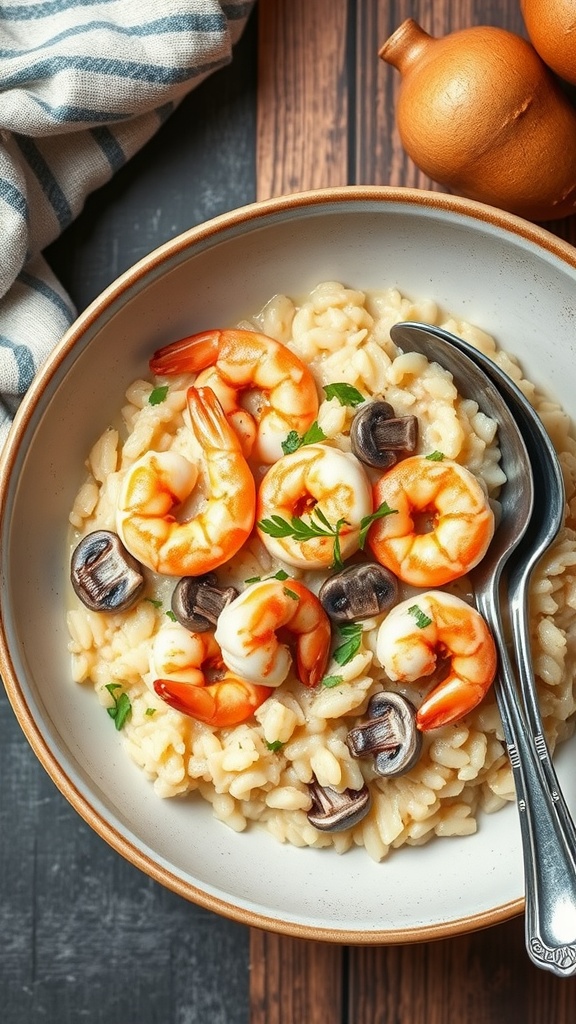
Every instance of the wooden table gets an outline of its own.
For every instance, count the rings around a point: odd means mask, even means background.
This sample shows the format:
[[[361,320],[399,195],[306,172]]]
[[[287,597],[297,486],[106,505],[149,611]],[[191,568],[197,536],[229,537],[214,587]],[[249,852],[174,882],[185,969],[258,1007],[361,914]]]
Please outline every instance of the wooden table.
[[[463,937],[404,947],[357,948],[315,943],[252,930],[188,903],[148,879],[106,846],[65,802],[34,758],[4,698],[0,702],[0,1019],[3,1024],[224,1024],[412,1024],[574,1024],[576,980],[560,980],[531,966],[525,956],[522,919]],[[394,98],[399,76],[376,58],[379,46],[406,17],[412,16],[434,35],[483,22],[523,32],[518,0],[266,0],[260,0],[231,63],[192,93],[147,147],[104,188],[90,198],[83,213],[47,256],[80,309],[123,270],[166,239],[221,212],[254,200],[307,188],[353,183],[405,185],[436,189],[405,156],[394,126]],[[563,237],[576,242],[575,218],[550,226]]]

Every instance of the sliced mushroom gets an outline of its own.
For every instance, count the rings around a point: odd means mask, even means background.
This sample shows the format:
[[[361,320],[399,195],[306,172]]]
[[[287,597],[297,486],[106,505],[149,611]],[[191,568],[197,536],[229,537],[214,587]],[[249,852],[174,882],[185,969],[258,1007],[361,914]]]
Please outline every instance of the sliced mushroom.
[[[124,611],[131,607],[142,594],[145,583],[140,564],[126,549],[117,534],[103,529],[90,534],[81,540],[73,552],[71,562],[71,581],[75,592],[81,601],[91,610],[107,612]]]
[[[368,813],[371,803],[371,797],[370,792],[366,784],[359,790],[346,789],[341,793],[330,787],[321,787],[315,778],[308,786],[312,800],[312,806],[307,815],[308,819],[313,826],[319,830],[329,832],[341,831],[354,826]]]
[[[346,742],[351,753],[355,758],[374,757],[374,770],[381,776],[390,777],[404,774],[412,768],[419,758],[422,745],[422,734],[416,727],[416,710],[411,702],[398,693],[382,691],[370,698],[367,710],[367,719],[363,724],[352,729],[347,733]]]
[[[397,460],[397,452],[412,452],[416,449],[418,434],[418,422],[415,416],[396,417],[392,405],[382,400],[368,403],[357,412],[351,423],[350,436],[352,451],[359,460],[372,467],[382,469],[390,468]]]
[[[215,628],[219,616],[222,611],[238,594],[234,587],[218,588],[216,574],[208,573],[197,577],[183,577],[176,586],[172,596],[171,603],[172,612],[181,625],[193,632],[206,632]]]
[[[391,571],[377,563],[368,562],[350,566],[327,578],[319,590],[319,599],[328,615],[336,622],[359,621],[380,614],[393,606],[398,600],[398,580]]]

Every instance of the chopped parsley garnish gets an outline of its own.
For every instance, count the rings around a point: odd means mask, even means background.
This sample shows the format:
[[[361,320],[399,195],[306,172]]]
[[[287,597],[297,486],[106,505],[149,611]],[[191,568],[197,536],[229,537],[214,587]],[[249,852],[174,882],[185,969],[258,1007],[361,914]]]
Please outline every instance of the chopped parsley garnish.
[[[366,400],[359,390],[353,386],[345,382],[336,382],[323,387],[327,399],[337,398],[341,405],[355,407],[362,403]]]
[[[294,591],[289,589],[288,587],[284,587],[283,590],[285,595],[290,597],[291,598],[296,601],[299,601],[299,595],[294,592]]]
[[[335,687],[339,685],[343,682],[343,676],[339,675],[327,675],[322,678],[321,683],[322,687],[331,688]]]
[[[347,525],[347,521],[343,518],[338,520],[336,524],[331,524],[321,510],[315,505],[308,520],[293,516],[288,520],[278,515],[273,515],[268,519],[263,519],[257,523],[258,528],[263,532],[274,538],[280,538],[293,537],[296,541],[304,542],[317,537],[330,536],[334,537],[333,555],[335,567],[342,568],[343,564],[341,556],[340,541],[340,532],[343,525]]]
[[[363,550],[366,540],[367,534],[373,522],[392,514],[397,514],[398,510],[390,508],[385,500],[373,513],[362,518],[360,523],[359,546]]]
[[[424,457],[430,461],[442,461],[445,457],[443,452],[437,450]]]
[[[333,658],[339,665],[343,666],[349,662],[357,653],[361,645],[362,627],[359,623],[345,623],[337,627],[344,642],[333,651]]]
[[[155,714],[157,709],[156,708],[148,707],[146,710],[145,715],[149,717],[151,717]]]
[[[168,610],[165,614],[172,622],[176,622],[178,621],[176,616],[172,610]]]
[[[295,430],[291,430],[288,434],[285,440],[280,444],[285,455],[291,454],[303,446],[319,442],[326,439],[326,435],[316,420],[314,421],[305,433],[301,435]]]
[[[145,600],[152,604],[156,609],[160,609],[162,606],[162,601],[160,600],[149,597],[148,596]]]
[[[252,584],[258,582],[274,579],[282,582],[289,579],[289,574],[285,570],[281,569],[274,574],[265,577],[257,576],[245,579],[244,582],[247,584]]]
[[[106,684],[106,688],[112,697],[114,704],[106,709],[108,714],[114,721],[116,730],[121,730],[126,722],[128,716],[131,712],[131,704],[130,699],[127,693],[123,691],[117,696],[114,691],[122,687],[119,683]]]
[[[155,406],[163,403],[166,399],[169,389],[169,385],[161,385],[153,388],[148,398],[149,405]]]
[[[408,608],[408,612],[414,616],[418,628],[424,629],[425,628],[432,623],[432,619],[428,616],[425,613],[416,603]]]
[[[278,740],[275,740],[271,742],[265,741],[267,749],[273,752],[277,752],[281,750],[284,745],[282,741]]]

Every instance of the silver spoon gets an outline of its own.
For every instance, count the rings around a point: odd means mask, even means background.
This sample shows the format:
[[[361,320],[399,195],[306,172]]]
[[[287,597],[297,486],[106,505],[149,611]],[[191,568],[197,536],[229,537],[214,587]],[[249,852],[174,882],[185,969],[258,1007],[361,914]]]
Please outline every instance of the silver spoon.
[[[489,552],[472,574],[477,605],[492,628],[501,659],[496,692],[516,787],[524,862],[526,897],[526,946],[533,963],[563,977],[576,973],[576,831],[561,791],[544,738],[531,662],[528,617],[528,585],[534,565],[556,535],[563,519],[564,501],[563,484],[555,453],[540,421],[526,399],[498,367],[460,339],[439,328],[417,323],[403,323],[391,328],[392,340],[404,349],[420,351],[450,370],[460,393],[477,401],[483,410],[498,420],[503,467],[508,479],[501,492],[502,516]],[[509,569],[508,580],[511,622],[525,706],[521,706],[503,628],[499,589],[505,568]],[[534,480],[547,501],[533,505]]]

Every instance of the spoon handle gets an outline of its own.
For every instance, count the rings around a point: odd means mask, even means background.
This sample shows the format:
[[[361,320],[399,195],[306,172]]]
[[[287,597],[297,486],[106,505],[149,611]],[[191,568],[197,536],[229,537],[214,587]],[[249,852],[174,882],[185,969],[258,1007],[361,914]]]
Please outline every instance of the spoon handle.
[[[503,631],[498,595],[478,593],[480,609],[491,626],[500,656],[500,666],[495,688],[515,783],[524,862],[526,907],[525,912],[526,945],[529,956],[536,965],[564,977],[576,974],[576,847],[573,836],[573,828],[569,829],[555,802],[535,744],[522,709]]]

